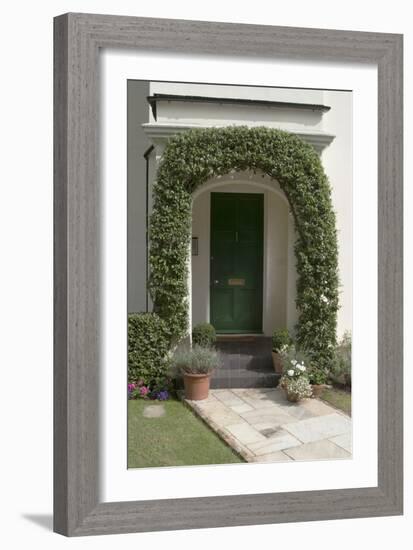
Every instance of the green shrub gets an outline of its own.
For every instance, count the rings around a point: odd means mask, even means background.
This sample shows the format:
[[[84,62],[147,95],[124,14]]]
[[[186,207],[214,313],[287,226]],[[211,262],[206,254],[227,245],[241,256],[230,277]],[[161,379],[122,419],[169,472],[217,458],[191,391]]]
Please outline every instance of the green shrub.
[[[136,313],[128,315],[128,383],[139,382],[151,388],[156,388],[164,385],[168,374],[169,362],[168,358],[169,346],[169,332],[166,324],[164,320],[154,313]]]
[[[308,372],[309,379],[311,384],[318,385],[326,384],[328,380],[329,376],[328,372],[324,369],[316,367],[317,366],[311,365]]]
[[[192,374],[208,374],[221,365],[221,356],[216,350],[209,348],[196,345],[189,349],[185,349],[177,351],[172,358],[172,365],[178,372]]]
[[[333,364],[330,376],[333,382],[339,383],[344,385],[351,386],[351,369],[352,349],[351,332],[346,331],[336,347],[335,351]]]
[[[207,323],[200,323],[193,327],[192,337],[194,345],[198,345],[202,347],[212,347],[216,341],[216,333],[215,329],[211,324]]]
[[[293,340],[289,333],[288,329],[275,330],[272,337],[272,347],[273,351],[278,352],[283,352],[287,351],[289,347],[293,344]]]

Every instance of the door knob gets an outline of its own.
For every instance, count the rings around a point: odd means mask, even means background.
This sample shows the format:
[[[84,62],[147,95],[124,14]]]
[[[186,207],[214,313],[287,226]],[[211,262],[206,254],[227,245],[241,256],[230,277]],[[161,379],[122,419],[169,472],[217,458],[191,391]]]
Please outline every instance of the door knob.
[[[219,282],[219,280],[214,280],[214,284],[218,284]]]

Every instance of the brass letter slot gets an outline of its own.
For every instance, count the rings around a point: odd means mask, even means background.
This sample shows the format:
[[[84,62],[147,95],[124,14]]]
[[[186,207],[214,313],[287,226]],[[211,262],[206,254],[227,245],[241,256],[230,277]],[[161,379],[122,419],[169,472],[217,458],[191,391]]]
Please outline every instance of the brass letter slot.
[[[245,279],[237,278],[230,278],[232,279],[228,279],[228,285],[231,286],[245,286]]]

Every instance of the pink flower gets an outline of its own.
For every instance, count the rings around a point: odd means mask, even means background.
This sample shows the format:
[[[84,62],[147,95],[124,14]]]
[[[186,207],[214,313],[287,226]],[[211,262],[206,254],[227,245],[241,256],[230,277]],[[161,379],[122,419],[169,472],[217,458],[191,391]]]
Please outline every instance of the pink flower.
[[[149,392],[149,388],[145,386],[141,386],[139,391],[141,396],[146,396]]]

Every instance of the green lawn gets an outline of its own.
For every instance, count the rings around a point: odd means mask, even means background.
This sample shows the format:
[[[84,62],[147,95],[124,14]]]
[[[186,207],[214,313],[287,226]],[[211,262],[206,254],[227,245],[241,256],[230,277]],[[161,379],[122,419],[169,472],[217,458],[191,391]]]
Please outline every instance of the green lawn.
[[[144,407],[160,403],[141,399],[128,401],[128,468],[193,465],[239,463],[243,461],[213,432],[198,418],[178,400],[172,399],[161,403],[165,406],[165,415],[158,418],[147,418],[143,416]]]
[[[334,388],[324,390],[320,398],[337,408],[341,410],[350,416],[351,416],[351,392],[340,389],[333,387]]]

